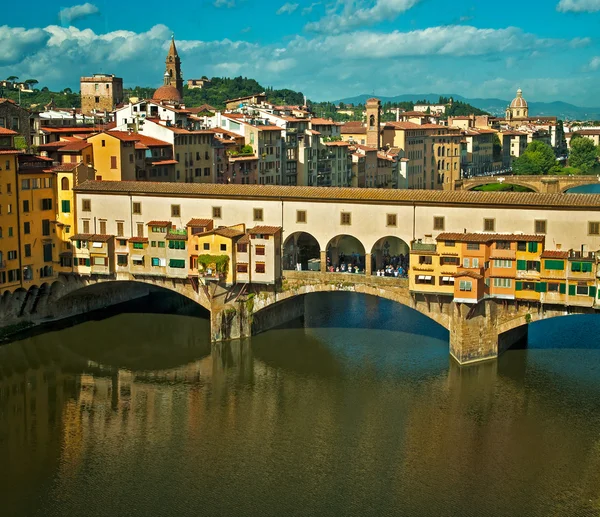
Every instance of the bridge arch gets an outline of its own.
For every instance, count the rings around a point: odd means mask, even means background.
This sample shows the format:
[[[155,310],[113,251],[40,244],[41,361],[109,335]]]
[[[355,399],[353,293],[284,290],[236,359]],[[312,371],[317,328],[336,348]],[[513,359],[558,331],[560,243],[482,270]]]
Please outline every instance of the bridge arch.
[[[391,264],[396,266],[401,265],[405,271],[408,271],[409,260],[410,256],[410,247],[408,243],[399,237],[390,235],[381,238],[374,243],[371,249],[372,271],[374,272],[378,270],[383,269],[386,265]]]
[[[365,263],[366,249],[362,242],[357,238],[351,235],[345,234],[341,234],[332,238],[327,245],[326,250],[327,266],[332,268],[346,271],[349,266],[358,267],[360,271],[364,273],[365,269]]]
[[[301,270],[308,270],[315,267],[316,262],[310,262],[316,260],[320,261],[321,257],[321,246],[316,238],[311,233],[300,231],[291,234],[286,238],[283,247],[283,269],[288,271],[293,270],[298,270],[299,263]]]
[[[525,179],[519,179],[516,177],[507,178],[506,181],[499,182],[493,177],[484,177],[465,181],[465,188],[472,191],[477,188],[489,185],[513,186],[525,188],[532,192],[538,193],[542,192],[537,182],[528,181]]]

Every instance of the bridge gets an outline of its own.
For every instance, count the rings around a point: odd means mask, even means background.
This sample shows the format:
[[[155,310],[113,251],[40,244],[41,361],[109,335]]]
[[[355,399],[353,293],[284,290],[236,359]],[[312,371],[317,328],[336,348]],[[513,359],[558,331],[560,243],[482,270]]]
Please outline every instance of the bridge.
[[[511,175],[509,176],[479,176],[455,181],[454,186],[454,190],[471,190],[481,186],[493,184],[500,184],[513,185],[528,188],[534,192],[552,194],[563,193],[573,188],[585,185],[596,184],[600,184],[600,177],[591,175],[584,175],[564,176],[560,175],[542,176]]]
[[[246,338],[294,320],[304,315],[306,297],[314,293],[349,292],[387,299],[418,311],[449,331],[450,340],[449,353],[460,365],[494,358],[526,337],[529,323],[555,317],[577,314],[594,314],[594,307],[555,306],[526,301],[486,299],[473,306],[454,302],[452,296],[430,295],[409,291],[408,279],[371,276],[360,274],[301,271],[286,271],[280,285],[239,285],[228,288],[216,285],[204,288],[188,279],[177,280],[162,278],[122,281],[115,278],[84,278],[71,275],[63,275],[51,285],[32,286],[31,290],[5,294],[0,301],[0,320],[15,323],[21,321],[46,322],[88,312],[164,290],[172,291],[193,301],[210,312],[212,342],[218,342]]]

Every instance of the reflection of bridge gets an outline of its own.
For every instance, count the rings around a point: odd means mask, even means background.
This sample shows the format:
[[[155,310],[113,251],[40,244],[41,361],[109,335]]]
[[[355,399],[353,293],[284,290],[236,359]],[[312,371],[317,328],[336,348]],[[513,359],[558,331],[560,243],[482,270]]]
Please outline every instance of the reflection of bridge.
[[[512,175],[514,176],[481,176],[458,180],[454,183],[454,190],[470,190],[485,185],[503,183],[501,184],[513,185],[527,188],[539,193],[563,193],[570,189],[580,186],[600,183],[600,177],[588,175],[564,176],[560,175],[538,176]]]

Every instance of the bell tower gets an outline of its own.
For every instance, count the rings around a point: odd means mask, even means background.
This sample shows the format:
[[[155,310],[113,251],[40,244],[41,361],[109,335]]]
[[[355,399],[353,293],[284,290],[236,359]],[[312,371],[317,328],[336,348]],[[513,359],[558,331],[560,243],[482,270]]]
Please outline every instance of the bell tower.
[[[366,106],[366,129],[367,137],[366,142],[369,147],[373,147],[379,150],[381,147],[381,130],[380,126],[381,116],[381,101],[376,98],[367,99]]]
[[[172,38],[168,54],[166,60],[166,70],[164,80],[164,85],[168,85],[176,87],[183,99],[183,80],[181,72],[181,62],[175,45],[174,36]]]

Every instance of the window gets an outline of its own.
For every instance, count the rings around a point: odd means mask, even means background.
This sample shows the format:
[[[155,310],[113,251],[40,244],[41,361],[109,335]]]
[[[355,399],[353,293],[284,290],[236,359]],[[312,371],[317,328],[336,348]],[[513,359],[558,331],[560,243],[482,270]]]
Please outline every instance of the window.
[[[429,256],[419,256],[419,264],[424,265],[422,264],[426,264],[428,265],[432,264],[432,256],[428,255]]]
[[[43,258],[44,262],[52,262],[52,245],[53,244],[49,243],[43,245]]]
[[[540,272],[540,262],[538,261],[531,261],[517,260],[517,270],[520,271],[531,271]]]
[[[495,219],[484,219],[484,231],[487,232],[495,232]]]
[[[425,275],[417,275],[415,279],[415,283],[418,284],[435,285],[435,279],[433,276]]]
[[[476,251],[480,249],[480,244],[478,243],[467,243],[467,250]]]
[[[203,243],[203,250],[208,251],[210,251],[210,243]]]
[[[63,177],[61,180],[61,190],[65,190],[68,191],[69,189],[69,180],[67,177]]]
[[[537,253],[538,249],[538,243],[536,242],[528,242],[527,249],[528,252],[531,253]]]
[[[24,248],[25,257],[31,257],[31,244],[26,244],[25,243]]]
[[[12,251],[8,251],[7,255],[7,259],[10,260],[16,260],[17,258],[17,251],[15,250],[10,250]]]
[[[245,243],[240,243],[238,244],[237,245],[237,252],[240,253],[247,253],[247,244]]]
[[[157,245],[157,241],[151,241],[151,242],[150,246],[152,247],[156,247]]]
[[[42,220],[42,235],[45,236],[49,236],[50,234],[50,220],[46,219],[44,220]]]
[[[186,241],[174,240],[170,240],[169,243],[169,248],[172,249],[178,249],[185,250],[186,248]]]
[[[120,247],[121,246],[126,246],[127,244],[127,240],[125,239],[119,239],[118,243]]]
[[[117,221],[117,235],[118,237],[122,237],[124,234],[124,222],[120,221]]]
[[[24,225],[24,234],[30,234],[30,222],[25,222]]]
[[[578,283],[577,287],[576,288],[576,294],[579,295],[588,296],[589,290],[587,283]]]
[[[131,154],[129,156],[129,162],[132,163],[134,162],[134,156],[135,155]]]
[[[547,270],[564,271],[565,269],[565,264],[564,260],[545,260],[544,263],[544,268]]]
[[[139,237],[143,238],[144,236],[144,224],[142,223],[137,223],[137,237]]]
[[[342,212],[340,216],[340,224],[343,225],[351,225],[351,213],[349,212]]]
[[[227,245],[225,244],[220,244],[220,250],[223,251],[227,251]]]
[[[29,211],[29,200],[24,200],[23,203],[23,211],[24,213],[28,213]]]
[[[99,226],[100,234],[102,235],[106,235],[107,233],[107,228],[106,226],[107,224],[105,220],[101,220],[100,222],[99,220]]]
[[[496,244],[496,249],[501,250],[509,250],[511,249],[509,241],[497,241]]]
[[[525,242],[518,242],[517,245],[517,250],[520,251],[527,251],[527,243]]]
[[[457,257],[440,257],[440,265],[443,266],[449,265],[448,266],[454,265],[452,266],[458,266],[460,263],[460,259]]]
[[[548,283],[548,292],[559,292],[559,288],[560,284],[558,283]]]
[[[388,227],[396,227],[397,225],[397,215],[395,214],[387,214],[386,218],[387,222],[388,223],[386,223]]]
[[[165,248],[165,241],[158,241],[158,248]]]
[[[186,260],[180,259],[170,259],[169,263],[169,267],[174,268],[182,269],[186,267]]]
[[[106,266],[107,264],[107,258],[103,257],[93,257],[93,265],[100,266]]]
[[[236,269],[237,273],[248,273],[248,264],[237,264]]]
[[[501,288],[511,288],[512,286],[512,279],[506,278],[494,278],[494,287]]]
[[[171,217],[180,217],[181,213],[180,210],[180,205],[171,205]]]
[[[256,245],[255,251],[257,256],[264,256],[265,254],[265,246],[259,245],[257,247]]]
[[[297,219],[296,217],[297,223],[306,223],[307,221],[307,212],[304,210],[298,210],[297,213]]]
[[[475,268],[479,268],[479,258],[473,258],[472,261],[472,267]]]
[[[470,259],[468,258],[463,258],[463,268],[469,268],[470,266]]]
[[[90,232],[90,221],[88,220],[83,220],[82,223],[82,232],[85,234],[89,234]]]
[[[154,256],[151,260],[151,265],[154,267],[159,267],[160,265],[160,258],[155,258]]]
[[[117,265],[122,267],[127,266],[128,262],[128,256],[126,255],[117,255]]]
[[[254,222],[255,221],[263,221],[263,209],[259,208],[254,208],[253,213]]]
[[[91,200],[89,199],[83,199],[82,202],[82,211],[85,212],[90,212],[91,210]]]
[[[7,207],[7,214],[11,214],[12,212],[12,204],[8,204]]]
[[[222,212],[221,207],[212,207],[212,217],[218,219],[220,219],[222,216]]]
[[[588,234],[591,235],[600,235],[600,222],[589,222],[588,225]]]
[[[444,245],[447,247],[455,247],[455,241],[446,241],[445,240]]]
[[[8,227],[8,237],[13,237],[13,227]]]
[[[70,213],[70,200],[62,200],[61,203],[61,209],[62,213]]]
[[[7,194],[11,194],[12,192],[12,188],[11,183],[8,183],[6,186],[6,190]]]
[[[133,249],[144,249],[144,243],[142,242],[133,242]]]
[[[433,220],[433,229],[437,231],[444,231],[445,227],[445,218],[443,217],[435,216]]]
[[[142,207],[140,202],[136,202],[132,203],[132,213],[136,215],[141,215],[142,211]]]
[[[461,280],[459,283],[459,290],[463,292],[471,292],[472,290],[472,283],[471,281]]]
[[[534,224],[536,234],[546,234],[547,232],[547,221],[545,220],[535,220],[535,226]]]
[[[264,274],[266,271],[265,267],[265,263],[263,263],[257,262],[256,265],[255,272],[258,273]]]
[[[494,267],[499,268],[512,268],[512,260],[496,259],[493,262]]]
[[[110,159],[110,168],[113,169],[117,169],[117,157],[115,156],[111,156]]]
[[[453,286],[454,284],[454,278],[452,277],[439,277],[439,285],[442,286]]]

